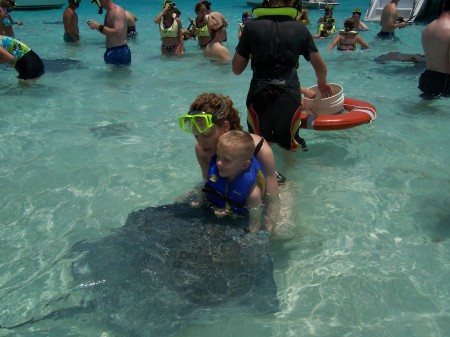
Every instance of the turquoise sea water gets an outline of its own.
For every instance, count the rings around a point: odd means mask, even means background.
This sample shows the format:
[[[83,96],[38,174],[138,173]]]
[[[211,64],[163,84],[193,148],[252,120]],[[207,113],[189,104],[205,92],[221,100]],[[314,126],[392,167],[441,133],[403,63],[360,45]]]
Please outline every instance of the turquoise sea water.
[[[352,53],[326,52],[329,39],[316,42],[328,66],[328,81],[343,85],[345,96],[368,101],[377,107],[378,119],[372,124],[348,130],[323,132],[303,130],[302,134],[309,144],[309,152],[289,154],[274,146],[278,170],[286,175],[290,183],[283,192],[287,222],[294,224],[292,240],[274,242],[271,248],[281,309],[275,315],[259,316],[245,315],[225,316],[211,324],[192,324],[177,332],[174,336],[356,336],[450,336],[450,299],[449,134],[449,99],[422,100],[417,84],[422,68],[406,63],[377,64],[373,58],[389,52],[421,53],[420,34],[426,24],[418,23],[397,32],[398,41],[379,41],[374,37],[380,26],[368,22],[370,31],[361,33],[372,49]],[[132,51],[132,67],[122,69],[112,68],[103,63],[104,36],[88,29],[84,22],[90,19],[101,20],[95,8],[86,1],[78,9],[82,42],[79,47],[65,45],[62,40],[63,28],[61,24],[63,10],[13,12],[13,19],[25,21],[24,27],[15,27],[16,37],[29,45],[44,59],[69,59],[81,62],[62,72],[49,69],[40,81],[30,86],[18,83],[14,69],[0,66],[0,213],[0,315],[4,325],[26,321],[70,287],[64,255],[80,240],[95,241],[121,227],[131,210],[170,203],[202,180],[193,151],[194,139],[178,130],[177,120],[198,94],[209,90],[230,95],[241,113],[243,126],[246,118],[245,100],[252,71],[248,69],[240,76],[232,75],[230,65],[218,65],[205,60],[193,41],[188,41],[184,58],[161,58],[159,49],[160,39],[153,18],[160,9],[160,1],[116,1],[138,16],[138,37],[129,43]],[[122,336],[76,319],[52,319],[27,324],[14,329],[0,329],[0,336]],[[237,21],[247,8],[244,1],[216,1],[212,7],[223,13],[230,23],[226,45],[232,54],[237,43]],[[342,23],[356,5],[365,10],[366,1],[347,0],[334,10],[337,21]],[[301,58],[299,72],[302,86],[315,85],[314,69]],[[194,14],[192,1],[177,1],[185,26]],[[311,30],[316,31],[315,22],[322,12],[310,10]]]

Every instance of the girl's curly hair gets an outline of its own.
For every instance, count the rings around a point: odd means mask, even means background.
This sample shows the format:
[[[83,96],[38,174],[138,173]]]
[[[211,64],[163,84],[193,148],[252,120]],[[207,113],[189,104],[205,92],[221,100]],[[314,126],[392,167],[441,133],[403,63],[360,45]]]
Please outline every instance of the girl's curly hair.
[[[225,103],[225,107],[218,117],[216,123],[221,126],[223,125],[225,121],[228,121],[230,125],[230,130],[244,130],[240,124],[240,118],[238,110],[234,107],[231,98],[228,96],[219,95],[214,93],[201,93],[190,106],[190,111],[201,111],[215,115],[221,108],[224,101]]]

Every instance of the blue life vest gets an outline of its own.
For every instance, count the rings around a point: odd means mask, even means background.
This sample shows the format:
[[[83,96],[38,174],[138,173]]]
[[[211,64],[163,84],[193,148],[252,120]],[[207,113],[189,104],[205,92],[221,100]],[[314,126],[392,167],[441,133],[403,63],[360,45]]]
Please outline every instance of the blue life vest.
[[[216,163],[216,155],[211,160],[208,175],[208,179],[204,187],[203,191],[207,193],[208,200],[217,207],[229,210],[239,215],[244,215],[248,214],[248,210],[246,207],[246,202],[255,184],[258,183],[261,187],[264,194],[265,187],[265,179],[260,165],[256,158],[253,156],[251,165],[231,182],[228,182],[228,178],[221,177]]]

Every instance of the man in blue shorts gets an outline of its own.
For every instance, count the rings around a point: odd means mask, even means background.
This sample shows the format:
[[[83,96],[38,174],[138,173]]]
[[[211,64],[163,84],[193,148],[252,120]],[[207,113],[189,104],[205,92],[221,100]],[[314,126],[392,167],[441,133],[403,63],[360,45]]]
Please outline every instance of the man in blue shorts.
[[[89,28],[97,30],[102,34],[106,35],[106,51],[104,55],[104,59],[106,63],[121,66],[129,65],[131,62],[131,52],[127,44],[127,19],[124,8],[114,4],[112,0],[100,0],[100,4],[106,11],[104,26],[95,21],[88,21]]]
[[[269,142],[274,142],[286,149],[294,151],[300,147],[306,152],[306,144],[298,133],[300,125],[301,103],[300,84],[297,72],[299,58],[300,54],[313,65],[317,78],[318,87],[323,97],[332,97],[332,89],[326,79],[327,68],[315,45],[313,38],[306,27],[296,20],[297,10],[290,6],[290,0],[273,0],[268,2],[267,8],[254,9],[253,14],[257,18],[245,24],[232,61],[232,70],[237,75],[241,74],[247,66],[250,59],[253,76],[247,98],[248,117],[247,122],[250,132],[262,136]]]

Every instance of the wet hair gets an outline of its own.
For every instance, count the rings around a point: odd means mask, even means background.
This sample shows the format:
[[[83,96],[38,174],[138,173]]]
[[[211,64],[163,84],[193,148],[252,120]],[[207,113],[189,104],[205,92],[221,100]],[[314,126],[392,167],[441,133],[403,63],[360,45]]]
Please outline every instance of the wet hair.
[[[194,10],[196,11],[194,12],[199,12],[201,8],[201,6],[205,6],[206,9],[208,9],[205,4],[204,2],[200,2],[196,4]]]
[[[444,0],[443,6],[442,10],[445,11],[450,11],[450,0]]]
[[[216,122],[219,126],[223,125],[225,121],[228,121],[230,125],[230,130],[242,130],[242,126],[240,124],[240,118],[238,110],[233,106],[233,103],[229,96],[224,96],[213,93],[205,93],[198,95],[194,102],[191,103],[190,107],[190,111],[203,111],[210,114],[214,115],[221,107],[224,100],[226,105],[226,106],[222,113],[218,117]]]
[[[208,1],[202,1],[204,0],[200,1],[205,5],[206,9],[211,10],[211,7],[212,3]]]
[[[244,12],[242,15],[242,21],[244,21],[248,18],[252,18],[252,13],[250,12]]]
[[[219,138],[219,144],[226,147],[232,147],[234,156],[238,156],[246,161],[251,160],[254,154],[255,148],[255,144],[253,139],[251,135],[247,132],[239,130],[232,130],[225,133]]]
[[[349,18],[350,19],[346,19],[344,23],[344,28],[346,32],[352,31],[354,29],[355,25],[355,21],[353,19]]]

